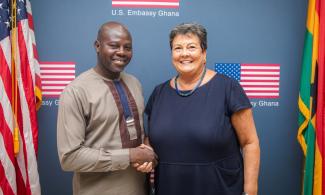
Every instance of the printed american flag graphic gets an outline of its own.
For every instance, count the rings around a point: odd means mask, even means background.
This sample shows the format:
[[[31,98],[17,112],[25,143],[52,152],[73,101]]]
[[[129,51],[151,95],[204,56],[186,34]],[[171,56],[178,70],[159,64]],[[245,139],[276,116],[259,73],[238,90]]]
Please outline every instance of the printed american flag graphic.
[[[226,75],[232,78],[237,80],[241,85],[249,98],[279,98],[280,78],[280,64],[248,64],[242,63],[244,64],[236,63],[215,63],[215,72]]]
[[[117,7],[124,8],[122,7],[135,8],[179,8],[179,0],[112,0],[112,7],[117,8]]]
[[[42,90],[43,97],[56,98],[58,98],[63,90],[71,81],[75,79],[75,63],[73,62],[40,62],[40,66],[42,87],[43,92]]]

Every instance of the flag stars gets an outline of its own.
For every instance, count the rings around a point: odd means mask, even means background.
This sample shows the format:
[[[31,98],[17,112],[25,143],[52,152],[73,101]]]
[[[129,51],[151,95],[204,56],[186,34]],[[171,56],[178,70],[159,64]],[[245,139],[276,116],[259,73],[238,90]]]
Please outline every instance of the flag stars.
[[[4,23],[7,27],[8,29],[10,26],[10,22],[9,21],[5,21]]]
[[[226,75],[232,78],[237,80],[238,82],[240,79],[240,64],[236,63],[218,63],[216,65],[216,70],[218,73]]]

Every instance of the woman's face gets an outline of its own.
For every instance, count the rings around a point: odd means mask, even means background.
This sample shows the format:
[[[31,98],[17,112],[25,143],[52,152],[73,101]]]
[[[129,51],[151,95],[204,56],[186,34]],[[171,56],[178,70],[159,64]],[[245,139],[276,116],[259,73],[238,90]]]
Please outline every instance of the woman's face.
[[[206,59],[206,50],[203,51],[200,45],[200,41],[198,37],[198,36],[191,34],[184,34],[186,35],[179,34],[181,35],[176,35],[172,43],[172,62],[174,65],[177,71],[180,75],[184,74],[189,75],[194,75],[200,73],[201,73],[202,69],[205,65]]]

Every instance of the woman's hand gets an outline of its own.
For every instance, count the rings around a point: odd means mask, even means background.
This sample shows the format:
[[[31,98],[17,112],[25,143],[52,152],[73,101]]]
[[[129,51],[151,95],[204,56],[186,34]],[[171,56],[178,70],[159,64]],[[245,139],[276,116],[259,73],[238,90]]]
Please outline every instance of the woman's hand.
[[[133,163],[132,165],[135,169],[136,168],[137,171],[148,173],[152,171],[153,169],[152,162],[145,162],[142,164],[141,165],[137,163]]]

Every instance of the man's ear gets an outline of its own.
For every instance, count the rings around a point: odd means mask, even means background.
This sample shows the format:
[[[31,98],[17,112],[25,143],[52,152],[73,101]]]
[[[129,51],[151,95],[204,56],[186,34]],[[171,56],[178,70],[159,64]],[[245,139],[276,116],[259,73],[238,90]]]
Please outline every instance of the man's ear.
[[[100,42],[97,40],[95,40],[94,43],[94,49],[95,47],[97,54],[99,52]]]

